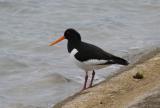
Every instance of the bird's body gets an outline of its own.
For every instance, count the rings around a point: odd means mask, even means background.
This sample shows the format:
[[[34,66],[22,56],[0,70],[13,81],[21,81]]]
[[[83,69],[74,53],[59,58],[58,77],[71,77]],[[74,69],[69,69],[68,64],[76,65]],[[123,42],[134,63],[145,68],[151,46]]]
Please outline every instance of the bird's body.
[[[112,64],[128,65],[128,62],[125,60],[119,57],[118,57],[106,52],[100,48],[94,45],[81,41],[81,37],[79,33],[76,30],[72,29],[67,29],[62,37],[56,41],[55,41],[49,45],[53,45],[64,39],[67,39],[68,41],[68,46],[67,44],[68,51],[72,60],[78,67],[82,69],[86,72],[85,81],[84,85],[83,90],[86,89],[86,85],[88,78],[88,71],[93,71],[92,76],[92,78],[89,87],[93,86],[92,85],[95,73],[94,69],[95,70],[100,69]]]
[[[77,66],[82,69],[86,71],[90,71],[100,69],[112,64],[116,64],[117,63],[118,65],[117,57],[113,55],[106,52],[100,48],[88,43],[82,42],[81,41],[78,46],[77,44],[71,51],[70,48],[71,45],[69,45],[70,44],[72,44],[68,42],[68,52],[70,53],[70,58],[71,56],[72,61],[74,61]],[[121,64],[125,64],[125,61],[123,59],[119,58],[119,65],[121,61]]]
[[[105,67],[108,65],[102,64],[106,62],[106,60],[101,60],[93,59],[89,59],[85,61],[79,61],[81,60],[77,58],[79,57],[77,57],[80,52],[76,49],[73,49],[70,54],[70,56],[73,62],[81,69],[85,70],[86,71],[90,71],[100,69]]]

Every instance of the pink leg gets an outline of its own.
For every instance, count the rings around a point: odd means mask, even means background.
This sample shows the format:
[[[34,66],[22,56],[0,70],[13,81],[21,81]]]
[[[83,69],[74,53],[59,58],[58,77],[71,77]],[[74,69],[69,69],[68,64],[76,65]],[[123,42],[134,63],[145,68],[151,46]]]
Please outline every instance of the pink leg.
[[[89,88],[92,87],[93,82],[95,74],[95,71],[93,69],[92,76],[90,83]]]
[[[86,86],[88,78],[88,72],[86,70],[85,80],[84,85],[82,90],[85,90],[86,88]]]

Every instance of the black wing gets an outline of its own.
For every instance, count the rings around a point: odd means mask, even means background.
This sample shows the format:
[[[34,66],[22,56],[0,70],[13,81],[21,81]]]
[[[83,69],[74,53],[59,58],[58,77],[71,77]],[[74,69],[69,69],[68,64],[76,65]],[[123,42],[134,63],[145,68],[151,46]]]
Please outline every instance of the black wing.
[[[75,56],[78,60],[83,61],[89,60],[92,59],[106,60],[112,57],[113,57],[113,55],[106,52],[100,48],[91,44],[83,42],[82,41],[80,46],[79,44],[78,52]]]
[[[90,60],[91,59],[106,60],[108,61],[104,64],[118,64],[127,65],[128,63],[127,61],[119,57],[113,55],[107,52],[106,52],[100,48],[91,44],[83,42],[82,41],[80,46],[79,44],[78,52],[75,56],[78,60],[83,62],[84,61]]]

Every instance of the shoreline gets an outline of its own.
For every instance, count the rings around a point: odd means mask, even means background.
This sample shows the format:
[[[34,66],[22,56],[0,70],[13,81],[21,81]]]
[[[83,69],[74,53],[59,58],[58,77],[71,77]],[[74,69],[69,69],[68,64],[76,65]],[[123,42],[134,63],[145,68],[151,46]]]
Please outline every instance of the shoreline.
[[[160,71],[159,73],[160,67],[160,48],[159,50],[158,48],[153,50],[146,54],[142,55],[140,59],[135,63],[130,65],[126,68],[121,69],[113,75],[109,77],[104,81],[100,82],[102,83],[97,84],[92,88],[86,90],[80,93],[77,93],[72,96],[71,96],[56,104],[53,108],[103,108],[107,108],[105,107],[112,108],[142,108],[140,107],[135,107],[142,104],[139,103],[146,103],[142,100],[148,99],[149,96],[153,98],[152,95],[153,94],[158,91],[160,91]],[[133,77],[138,71],[142,72],[144,74],[144,78],[142,79],[134,79]],[[149,102],[146,102],[148,106]],[[159,92],[157,93],[160,94]]]

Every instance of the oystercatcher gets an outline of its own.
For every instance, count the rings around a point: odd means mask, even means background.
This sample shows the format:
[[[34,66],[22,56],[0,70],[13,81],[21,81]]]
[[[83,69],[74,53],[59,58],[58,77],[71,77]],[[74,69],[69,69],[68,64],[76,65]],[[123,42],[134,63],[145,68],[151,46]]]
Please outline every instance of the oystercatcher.
[[[57,43],[65,39],[69,40],[68,41],[67,47],[70,54],[71,59],[72,59],[77,66],[82,69],[86,72],[85,79],[83,87],[82,91],[83,89],[84,91],[87,87],[86,86],[88,78],[88,71],[92,71],[92,77],[89,85],[88,88],[92,87],[93,81],[95,74],[95,70],[100,69],[112,64],[128,65],[129,64],[126,60],[111,54],[106,52],[100,48],[96,46],[82,41],[81,38],[80,33],[79,33],[75,30],[71,28],[69,28],[64,32],[64,36],[62,36],[58,39],[49,44],[49,46],[55,45]]]

